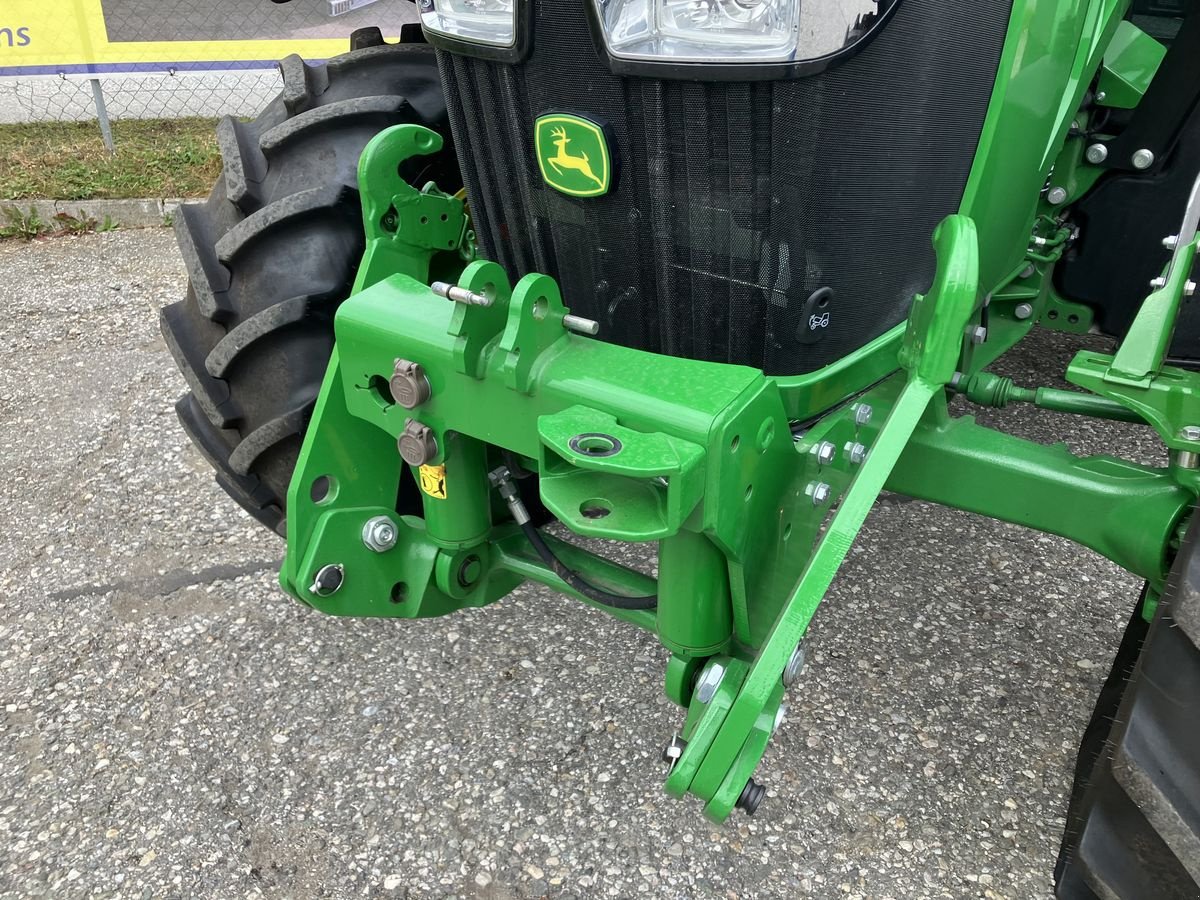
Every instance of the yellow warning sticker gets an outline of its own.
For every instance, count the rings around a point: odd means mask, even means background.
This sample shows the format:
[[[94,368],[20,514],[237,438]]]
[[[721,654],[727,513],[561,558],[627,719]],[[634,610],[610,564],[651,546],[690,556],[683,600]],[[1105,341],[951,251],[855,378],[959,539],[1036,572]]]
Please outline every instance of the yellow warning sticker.
[[[419,480],[422,491],[433,498],[445,500],[447,496],[444,465],[424,465],[419,468]]]

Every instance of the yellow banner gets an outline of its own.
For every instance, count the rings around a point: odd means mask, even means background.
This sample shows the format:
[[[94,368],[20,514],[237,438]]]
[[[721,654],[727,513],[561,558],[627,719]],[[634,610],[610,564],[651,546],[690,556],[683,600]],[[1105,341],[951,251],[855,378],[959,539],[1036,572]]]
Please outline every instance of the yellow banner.
[[[377,24],[395,36],[401,24],[416,17],[402,9],[412,4],[387,0],[343,16],[331,17],[329,0],[295,0],[283,5],[264,0],[9,0],[0,0],[0,75],[39,74],[93,74],[264,67],[293,52],[311,60],[328,58],[348,50],[347,37],[354,28]]]

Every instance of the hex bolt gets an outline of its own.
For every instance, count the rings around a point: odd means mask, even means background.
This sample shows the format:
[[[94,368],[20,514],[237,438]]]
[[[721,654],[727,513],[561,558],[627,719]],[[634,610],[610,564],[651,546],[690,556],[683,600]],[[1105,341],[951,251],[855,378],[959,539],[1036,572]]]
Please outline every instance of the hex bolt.
[[[967,331],[971,342],[973,345],[981,345],[987,340],[988,334],[988,329],[982,326],[975,326]]]
[[[1101,103],[1107,99],[1107,95],[1105,91],[1099,91],[1096,96],[1096,102]]]
[[[662,750],[661,757],[663,761],[668,764],[668,772],[672,771],[686,749],[688,743],[677,732]]]
[[[1054,186],[1047,192],[1047,199],[1050,204],[1055,206],[1063,204],[1069,197],[1067,189],[1061,186]]]
[[[1197,288],[1197,282],[1189,280],[1184,285],[1183,295],[1187,297],[1193,297]]]
[[[851,408],[854,415],[854,421],[857,426],[864,426],[870,423],[873,413],[873,408],[869,405],[865,403],[858,403]]]
[[[850,463],[854,465],[859,465],[865,461],[868,453],[868,448],[863,444],[859,442],[849,442],[845,445],[844,449],[848,456]]]
[[[1160,276],[1154,278],[1149,282],[1149,286],[1154,290],[1160,290],[1166,286],[1166,281],[1165,277]]]
[[[714,660],[707,664],[701,674],[695,686],[695,697],[698,702],[705,704],[709,703],[714,696],[725,675],[725,667],[720,663]]]
[[[805,489],[805,493],[810,496],[815,507],[823,506],[829,499],[831,492],[831,488],[828,483],[820,482],[810,482]]]
[[[1034,309],[1031,303],[1019,303],[1014,309],[1014,314],[1017,319],[1023,321],[1033,317]]]
[[[831,464],[836,459],[837,449],[835,444],[829,441],[821,441],[812,448],[811,452],[817,459],[819,464],[823,466]]]
[[[791,687],[798,679],[806,664],[806,652],[804,648],[803,643],[799,643],[793,651],[782,673],[782,680],[785,687]]]
[[[321,597],[331,596],[339,590],[344,582],[344,567],[340,564],[327,564],[318,570],[309,589],[311,593]]]
[[[1179,239],[1179,235],[1169,235],[1163,238],[1162,244],[1165,249],[1172,250],[1176,249],[1178,245]]]
[[[1101,143],[1096,143],[1089,146],[1086,151],[1086,158],[1089,163],[1096,164],[1100,164],[1107,160],[1108,154],[1108,150],[1107,146]]]
[[[1180,428],[1179,437],[1183,440],[1191,442],[1200,442],[1200,425],[1190,425]]]
[[[600,329],[599,323],[593,320],[574,315],[569,314],[563,316],[562,323],[566,329],[575,333],[586,335],[596,335]]]
[[[464,288],[444,282],[436,281],[430,285],[430,289],[437,295],[457,303],[486,307],[492,306],[494,300],[484,294],[473,292]]]
[[[1131,160],[1133,167],[1138,170],[1145,170],[1150,168],[1154,163],[1156,158],[1154,153],[1149,149],[1144,148],[1136,151],[1132,155]]]
[[[390,394],[397,404],[407,409],[414,409],[430,399],[431,395],[431,386],[422,366],[418,363],[403,359],[396,359],[393,374],[389,382]]]
[[[362,539],[365,546],[377,553],[384,553],[396,546],[398,538],[398,529],[394,522],[386,515],[372,517],[367,520],[362,529]]]
[[[751,777],[735,803],[735,807],[744,810],[748,816],[753,816],[760,805],[766,793],[765,787],[759,784]]]
[[[406,421],[404,429],[398,439],[398,446],[399,452],[404,461],[410,465],[417,466],[425,465],[438,454],[438,445],[431,429],[411,418]]]
[[[1036,267],[1032,264],[1027,264],[1020,274],[1020,278],[1025,279],[1032,277],[1036,272]]]

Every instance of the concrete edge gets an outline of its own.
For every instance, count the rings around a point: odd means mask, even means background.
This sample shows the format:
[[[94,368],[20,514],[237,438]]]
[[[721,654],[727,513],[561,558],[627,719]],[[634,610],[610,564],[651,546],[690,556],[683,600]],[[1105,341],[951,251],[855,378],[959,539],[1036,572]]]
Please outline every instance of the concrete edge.
[[[170,224],[170,219],[181,204],[189,201],[177,198],[140,198],[132,199],[56,200],[49,199],[0,200],[0,209],[15,208],[24,213],[34,209],[44,224],[53,229],[56,215],[65,214],[80,218],[90,218],[101,224],[108,220],[120,228],[137,228],[160,227]]]

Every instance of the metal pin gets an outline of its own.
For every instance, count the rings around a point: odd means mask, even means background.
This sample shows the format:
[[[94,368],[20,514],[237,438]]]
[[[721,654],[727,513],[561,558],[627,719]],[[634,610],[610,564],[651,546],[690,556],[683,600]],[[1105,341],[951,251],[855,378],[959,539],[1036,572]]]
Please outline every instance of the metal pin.
[[[587,335],[596,335],[600,328],[599,323],[593,320],[569,314],[563,316],[563,325],[566,329],[575,333]]]
[[[437,295],[458,303],[486,307],[493,306],[493,299],[483,294],[474,292],[458,286],[443,282],[433,282],[429,288]]]

